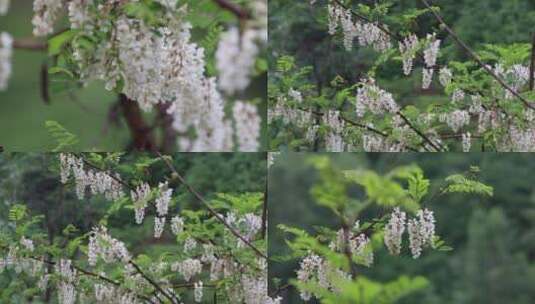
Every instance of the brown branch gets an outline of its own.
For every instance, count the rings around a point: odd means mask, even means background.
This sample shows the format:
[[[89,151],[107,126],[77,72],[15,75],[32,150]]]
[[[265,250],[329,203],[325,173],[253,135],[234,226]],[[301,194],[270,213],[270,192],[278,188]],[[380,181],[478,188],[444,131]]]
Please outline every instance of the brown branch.
[[[512,88],[508,85],[487,66],[467,44],[463,42],[460,38],[446,23],[440,14],[435,11],[431,6],[427,0],[420,0],[432,13],[437,20],[446,30],[458,45],[465,50],[466,53],[483,69],[492,77],[504,88],[515,96],[523,102],[525,106],[531,109],[535,110],[535,107],[530,104],[530,101],[527,100]]]
[[[156,145],[154,144],[154,140],[151,133],[151,128],[147,126],[143,118],[141,111],[137,102],[128,98],[125,94],[119,94],[119,103],[122,109],[123,114],[133,139],[133,148],[136,150],[147,151],[152,151],[156,150]]]
[[[226,221],[220,214],[216,212],[196,190],[188,184],[179,172],[175,169],[174,165],[170,162],[168,158],[163,156],[160,152],[156,151],[157,155],[164,161],[167,167],[171,170],[173,174],[180,182],[206,209],[220,222],[235,236],[243,242],[255,252],[259,256],[267,260],[268,258],[264,253],[257,248],[249,241],[238,232],[231,226]]]
[[[240,19],[248,19],[250,18],[250,14],[243,8],[236,4],[228,0],[212,0],[222,8],[229,11],[235,15]]]
[[[269,167],[266,172],[267,172],[266,176],[265,189],[264,196],[262,213],[261,238],[263,239],[267,238],[266,237],[268,218],[268,185],[269,171]],[[268,157],[268,153],[266,153],[266,157]]]
[[[33,38],[21,38],[13,41],[13,48],[16,49],[35,51],[42,51],[47,49],[48,47],[47,43]]]
[[[529,85],[530,91],[533,91],[535,88],[535,32],[533,33],[532,42],[532,52],[531,56],[530,73],[530,80]]]
[[[131,260],[129,262],[143,278],[147,281],[157,290],[164,296],[170,300],[172,304],[173,302],[174,304],[174,298],[166,293],[160,286],[147,275],[146,275],[136,263]]]

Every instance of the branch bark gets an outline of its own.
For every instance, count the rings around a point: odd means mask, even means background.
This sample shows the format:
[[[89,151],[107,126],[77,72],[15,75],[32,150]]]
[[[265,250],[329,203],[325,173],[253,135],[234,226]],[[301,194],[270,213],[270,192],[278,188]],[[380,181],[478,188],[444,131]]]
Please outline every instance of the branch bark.
[[[529,85],[530,91],[531,91],[535,90],[535,32],[533,33],[532,42],[532,52],[531,56],[530,73],[530,80]]]
[[[248,19],[250,18],[250,14],[243,8],[236,4],[231,2],[228,0],[212,0],[222,8],[229,11],[235,15],[240,19]]]
[[[46,50],[48,46],[47,43],[33,38],[21,38],[13,41],[13,48],[16,49],[35,51],[41,51]]]
[[[153,151],[157,149],[152,136],[151,128],[147,126],[143,118],[140,108],[136,101],[129,99],[125,94],[119,94],[119,102],[124,116],[132,137],[133,139],[133,147],[135,150],[148,151]]]
[[[235,236],[243,242],[255,252],[259,256],[267,260],[268,259],[267,255],[257,248],[249,241],[238,232],[231,226],[226,221],[220,214],[216,212],[200,194],[192,187],[191,187],[174,167],[174,165],[170,162],[168,158],[164,157],[160,152],[156,151],[157,155],[164,161],[167,167],[171,170],[173,174],[186,189],[209,211],[212,216],[213,216],[220,222]]]

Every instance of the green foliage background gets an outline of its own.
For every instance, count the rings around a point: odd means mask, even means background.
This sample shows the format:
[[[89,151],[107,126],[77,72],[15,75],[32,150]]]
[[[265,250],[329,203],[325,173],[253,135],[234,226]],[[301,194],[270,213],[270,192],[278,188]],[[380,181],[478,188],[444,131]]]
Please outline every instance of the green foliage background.
[[[403,275],[411,277],[422,276],[429,280],[429,287],[395,303],[412,304],[444,304],[448,303],[471,304],[505,303],[526,304],[535,302],[535,292],[532,287],[535,282],[535,191],[530,173],[535,169],[533,156],[526,154],[485,154],[481,153],[409,154],[370,153],[366,154],[332,153],[327,154],[341,170],[368,169],[384,174],[401,165],[416,164],[422,168],[425,176],[431,183],[430,193],[434,193],[445,177],[470,170],[470,166],[478,166],[480,170],[479,177],[480,181],[495,188],[493,197],[459,194],[448,194],[438,197],[429,207],[435,211],[437,234],[454,250],[445,252],[426,250],[418,260],[413,260],[409,255],[391,256],[384,249],[376,255],[375,264],[369,269],[360,266],[359,273],[374,281],[389,282]],[[318,174],[306,161],[312,154],[292,153],[279,155],[269,172],[269,203],[270,209],[269,252],[272,257],[290,253],[282,234],[274,223],[305,229],[312,233],[313,227],[322,226],[337,228],[339,223],[330,210],[318,205],[311,195],[312,186],[319,180]],[[281,277],[284,281],[294,276],[299,262],[295,260],[290,262],[273,262],[270,266],[270,278]],[[282,303],[302,303],[294,289],[281,293],[287,300]]]

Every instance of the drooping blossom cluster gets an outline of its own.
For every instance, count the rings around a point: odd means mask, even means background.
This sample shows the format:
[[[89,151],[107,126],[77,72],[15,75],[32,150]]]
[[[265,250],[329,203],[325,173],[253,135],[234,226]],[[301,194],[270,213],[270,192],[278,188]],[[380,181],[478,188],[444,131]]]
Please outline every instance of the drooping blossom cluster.
[[[439,121],[444,122],[455,132],[459,131],[462,127],[469,124],[470,122],[470,115],[467,111],[461,110],[455,110],[455,111],[448,113],[443,113],[439,115]]]
[[[435,235],[435,219],[432,211],[426,209],[417,211],[417,218],[411,219],[408,220],[407,228],[409,235],[410,247],[413,258],[418,258],[421,254],[423,246],[424,247],[433,245],[433,239]]]
[[[257,112],[257,108],[251,104],[239,101],[234,104],[233,110],[238,138],[237,137],[239,151],[248,152],[253,152],[259,150],[260,146],[259,140],[261,125],[261,119]]]
[[[408,76],[411,72],[413,67],[413,62],[417,51],[419,47],[419,43],[418,38],[415,34],[411,34],[403,39],[403,40],[399,42],[399,49],[402,57],[403,67],[404,74]]]
[[[345,123],[341,118],[341,115],[340,111],[334,111],[330,110],[323,116],[323,123],[329,127],[329,131],[325,139],[325,146],[328,151],[337,152],[343,152],[345,145],[344,141],[343,134]]]
[[[122,186],[120,182],[120,176],[107,172],[94,170],[86,167],[83,159],[79,158],[72,154],[66,153],[60,153],[60,167],[61,181],[64,185],[68,182],[70,177],[72,176],[75,182],[77,195],[80,200],[84,199],[88,187],[92,195],[103,194],[107,200],[116,200],[122,197],[124,194]]]
[[[45,36],[54,32],[54,24],[63,11],[64,5],[63,0],[34,0],[33,7],[34,12],[34,16],[32,20],[33,28],[33,34],[36,36]]]
[[[107,263],[120,262],[127,263],[131,260],[131,256],[124,243],[114,238],[109,235],[106,227],[102,226],[98,227],[94,227],[90,235],[88,249],[88,264],[94,267],[100,259]]]
[[[6,15],[9,9],[10,4],[10,0],[0,0],[0,16]]]
[[[386,246],[391,254],[395,255],[399,255],[401,250],[402,240],[402,236],[405,230],[406,218],[406,213],[400,210],[397,206],[392,213],[389,221],[386,226],[385,230],[384,241]]]
[[[12,66],[11,62],[12,54],[13,39],[10,34],[1,31],[0,36],[0,91],[3,91],[7,89],[9,79],[10,79],[12,71]]]
[[[441,42],[441,40],[436,38],[436,33],[431,34],[428,34],[427,38],[427,42],[428,46],[424,51],[424,55],[425,67],[423,70],[423,79],[422,88],[427,90],[430,86],[435,68]]]
[[[172,270],[178,272],[184,277],[185,281],[189,282],[193,276],[194,276],[201,273],[202,269],[202,264],[200,260],[196,259],[190,259],[190,258],[183,261],[174,263],[172,266]]]
[[[337,291],[337,286],[332,282],[336,282],[340,280],[350,280],[352,276],[341,269],[334,268],[329,261],[313,253],[310,253],[301,260],[299,270],[297,270],[297,278],[299,282],[306,283],[317,283],[322,288],[332,291]],[[308,291],[300,288],[300,297],[305,301],[309,301],[312,297],[317,295],[312,291]]]
[[[140,19],[132,18],[121,7],[129,2],[118,1],[102,4],[91,1],[75,0],[66,3],[60,0],[35,0],[33,23],[35,36],[45,36],[53,33],[55,21],[66,11],[71,30],[76,30],[75,34],[87,37],[100,37],[100,41],[92,41],[89,47],[86,39],[72,39],[73,57],[77,65],[76,73],[84,84],[97,78],[104,81],[106,89],[118,91],[139,104],[143,110],[149,111],[162,104],[173,119],[173,127],[178,134],[192,134],[180,137],[178,143],[180,149],[184,151],[232,151],[234,132],[240,132],[232,129],[232,120],[224,114],[225,102],[217,87],[218,80],[214,77],[207,77],[205,71],[206,62],[204,49],[191,40],[191,24],[186,21],[187,6],[176,7],[176,2],[163,0],[162,25],[155,26]],[[251,3],[251,19],[241,25],[246,26],[242,32],[233,26],[222,36],[216,59],[220,74],[219,84],[221,89],[229,94],[244,90],[249,84],[256,59],[260,52],[260,45],[267,40],[267,2],[262,0]]]
[[[131,190],[131,199],[134,205],[136,224],[142,224],[145,213],[145,209],[151,197],[151,191],[150,186],[146,183],[142,183],[135,188],[135,190]]]
[[[360,20],[353,20],[351,9],[346,9],[331,1],[328,5],[328,10],[329,34],[333,35],[336,34],[338,27],[340,26],[344,36],[344,45],[347,50],[351,50],[355,38],[357,38],[360,45],[363,46],[370,46],[379,52],[384,52],[391,48],[392,44],[390,38],[387,33],[385,33],[386,26],[378,23],[365,22]]]
[[[374,114],[395,113],[399,111],[399,107],[393,98],[392,94],[378,87],[375,83],[375,79],[369,78],[360,82],[356,98],[356,113],[358,117],[363,117],[367,110]]]
[[[178,235],[183,232],[184,228],[184,221],[180,216],[176,216],[171,219],[171,229],[173,234]]]
[[[308,126],[312,120],[312,112],[300,109],[294,104],[290,102],[292,101],[301,102],[303,97],[300,91],[290,90],[288,94],[290,98],[289,100],[286,96],[279,96],[276,105],[268,107],[268,122],[270,123],[276,119],[281,119],[285,125],[291,123],[298,127],[303,128],[308,127]]]
[[[462,146],[463,152],[469,152],[471,147],[471,133],[469,132],[467,132],[462,134]]]
[[[61,259],[56,266],[56,271],[58,272],[62,279],[58,285],[58,299],[59,303],[66,304],[74,304],[76,300],[77,290],[76,292],[75,283],[77,278],[76,275],[76,270],[72,266],[71,260]]]
[[[370,243],[370,239],[363,233],[354,233],[360,229],[358,220],[352,229],[341,229],[337,231],[336,239],[330,242],[329,247],[331,250],[336,251],[342,253],[349,253],[353,256],[357,257],[361,260],[363,265],[368,266],[372,266],[374,258],[373,251],[369,249]]]

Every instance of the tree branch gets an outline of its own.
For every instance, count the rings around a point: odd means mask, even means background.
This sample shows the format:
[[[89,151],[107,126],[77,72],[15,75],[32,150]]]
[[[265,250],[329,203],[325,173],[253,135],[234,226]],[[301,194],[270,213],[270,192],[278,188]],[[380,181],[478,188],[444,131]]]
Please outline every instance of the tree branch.
[[[33,38],[21,38],[13,41],[13,48],[16,49],[35,51],[42,51],[47,49],[48,47],[47,43]]]
[[[132,260],[129,261],[129,262],[143,278],[147,281],[157,290],[163,295],[171,301],[171,303],[174,303],[175,302],[173,297],[169,295],[154,281],[147,275],[143,272],[139,266]]]
[[[236,4],[228,0],[212,0],[222,8],[229,11],[235,15],[240,19],[248,19],[250,18],[250,14],[243,8]]]
[[[530,73],[530,78],[529,85],[530,91],[531,91],[535,90],[535,32],[533,33],[532,42],[532,52],[531,56]]]
[[[492,77],[504,88],[515,96],[523,102],[525,106],[531,109],[535,110],[535,107],[532,106],[528,100],[527,100],[512,88],[508,85],[498,76],[485,64],[482,61],[477,55],[467,44],[463,42],[457,34],[447,25],[441,15],[436,12],[431,6],[427,0],[420,0],[432,13],[437,20],[446,30],[454,40],[474,61]]]
[[[119,94],[119,102],[132,137],[133,139],[133,148],[136,150],[147,151],[151,151],[156,150],[156,146],[152,137],[151,128],[147,126],[143,118],[141,111],[137,102],[128,98],[125,94]]]
[[[226,221],[219,213],[217,213],[195,189],[191,187],[174,167],[174,165],[170,162],[168,158],[164,157],[160,152],[156,151],[157,155],[164,161],[167,166],[172,172],[180,182],[200,203],[220,222],[234,235],[243,242],[249,247],[259,256],[267,260],[268,258],[264,253],[257,248],[249,241],[238,232],[231,226]]]

